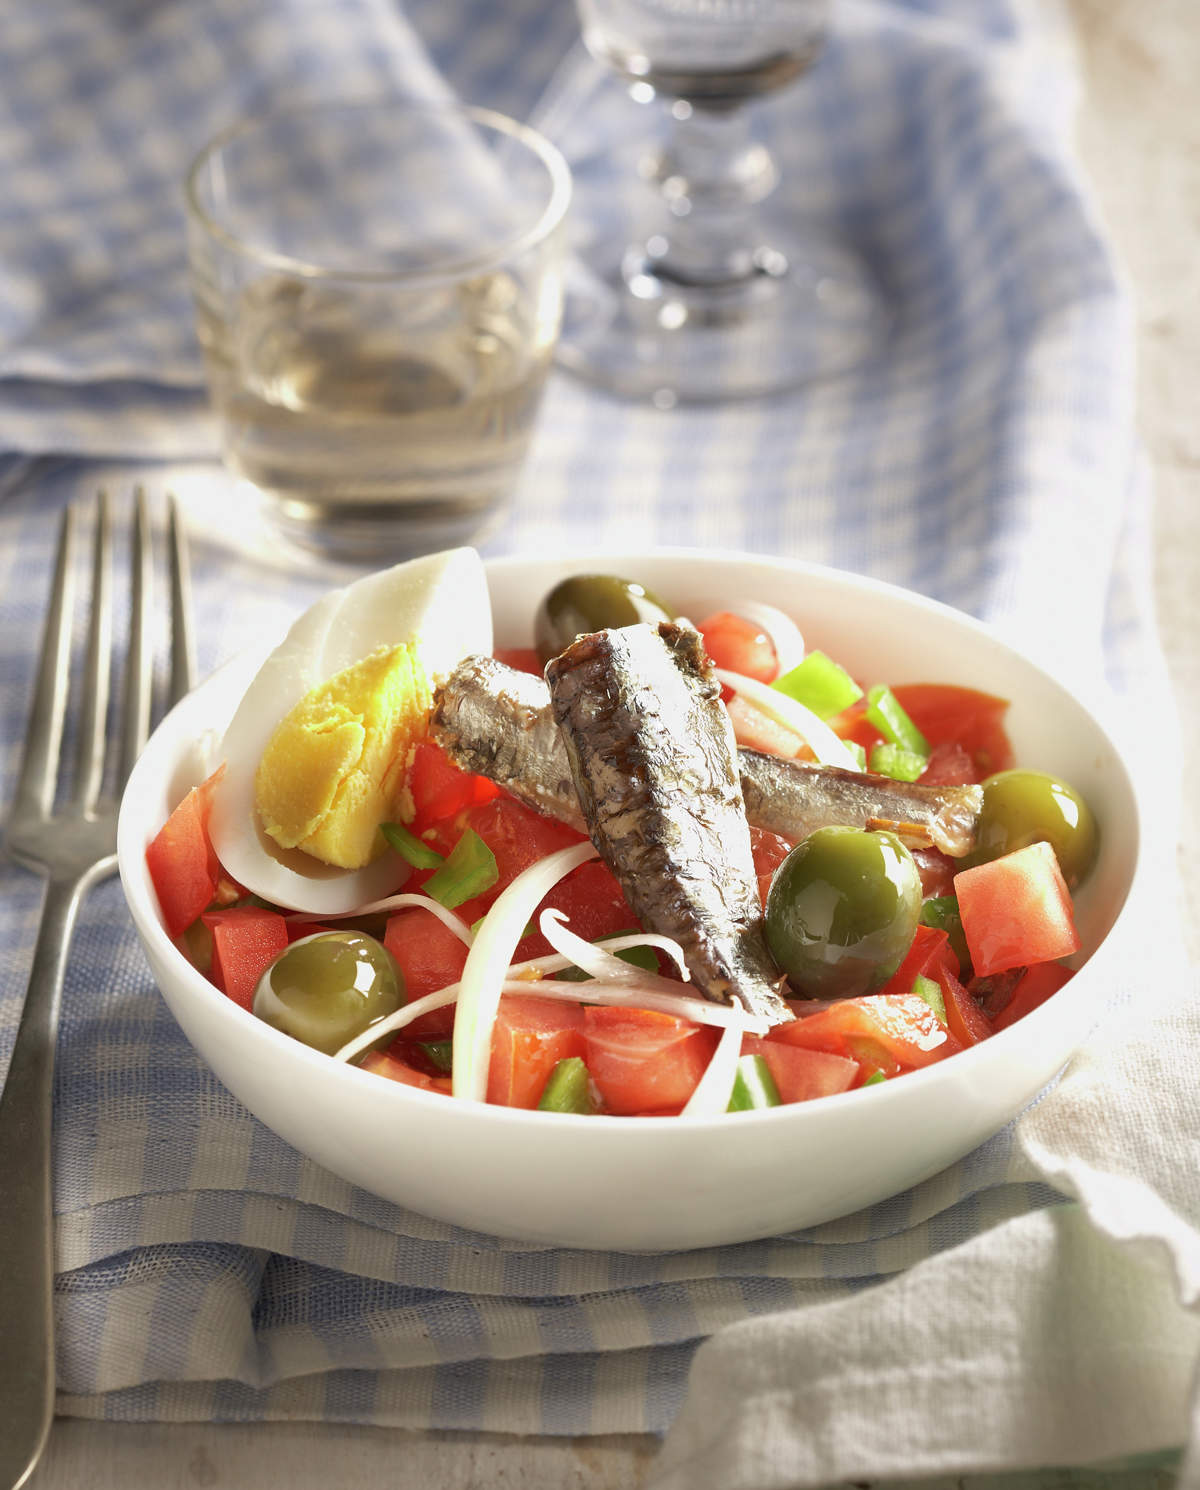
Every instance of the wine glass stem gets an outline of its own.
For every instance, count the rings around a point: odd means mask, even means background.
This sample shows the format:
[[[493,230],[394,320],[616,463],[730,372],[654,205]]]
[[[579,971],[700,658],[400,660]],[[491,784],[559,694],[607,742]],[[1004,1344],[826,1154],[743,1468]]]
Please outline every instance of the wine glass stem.
[[[767,148],[753,139],[745,113],[740,108],[704,109],[677,99],[668,111],[672,126],[667,142],[646,164],[646,174],[657,184],[664,209],[662,230],[648,238],[643,249],[656,277],[684,287],[708,288],[742,283],[762,272],[771,252],[755,239],[753,208],[774,189],[779,176]]]

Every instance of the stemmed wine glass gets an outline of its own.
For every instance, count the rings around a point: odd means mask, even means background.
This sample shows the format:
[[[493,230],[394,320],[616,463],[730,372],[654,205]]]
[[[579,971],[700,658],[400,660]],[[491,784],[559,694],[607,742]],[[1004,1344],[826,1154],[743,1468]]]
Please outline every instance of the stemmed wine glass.
[[[624,82],[633,98],[665,115],[666,135],[654,145],[640,144],[633,163],[600,150],[575,169],[575,257],[559,351],[561,364],[615,393],[650,398],[661,406],[767,393],[841,373],[877,351],[887,320],[882,299],[860,257],[826,224],[798,221],[775,197],[781,166],[754,134],[746,105],[792,85],[813,65],[823,48],[831,0],[576,0],[584,44],[593,58]]]

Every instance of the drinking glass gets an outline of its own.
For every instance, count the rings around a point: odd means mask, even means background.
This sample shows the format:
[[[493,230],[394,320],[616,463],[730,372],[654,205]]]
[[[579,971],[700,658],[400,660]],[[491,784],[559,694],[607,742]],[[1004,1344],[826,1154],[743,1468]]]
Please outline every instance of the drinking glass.
[[[577,232],[558,360],[573,371],[620,394],[651,398],[660,405],[762,394],[844,372],[877,351],[889,321],[883,301],[862,258],[828,224],[796,218],[775,195],[783,167],[754,133],[748,106],[796,83],[820,57],[829,21],[829,0],[576,0],[584,44],[592,57],[625,83],[634,100],[659,113],[657,142],[639,144],[632,159],[598,149],[583,164],[573,159]]]
[[[505,511],[525,457],[561,320],[564,248],[563,221],[570,193],[570,174],[560,153],[535,131],[491,111],[407,100],[308,107],[236,125],[204,148],[188,175],[189,258],[198,334],[228,468],[263,496],[278,531],[311,553],[350,563],[387,561],[479,539]]]

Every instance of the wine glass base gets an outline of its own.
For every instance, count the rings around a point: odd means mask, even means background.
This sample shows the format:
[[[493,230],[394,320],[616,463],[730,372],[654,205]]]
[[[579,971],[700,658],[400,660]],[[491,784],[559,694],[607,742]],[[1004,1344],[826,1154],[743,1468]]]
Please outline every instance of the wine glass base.
[[[578,249],[568,276],[564,321],[557,353],[558,364],[588,381],[624,397],[648,400],[661,407],[760,396],[838,377],[878,355],[887,336],[890,318],[884,298],[859,258],[816,226],[810,231],[770,237],[771,247],[757,249],[736,272],[720,280],[693,281],[664,269],[647,251],[613,237]]]

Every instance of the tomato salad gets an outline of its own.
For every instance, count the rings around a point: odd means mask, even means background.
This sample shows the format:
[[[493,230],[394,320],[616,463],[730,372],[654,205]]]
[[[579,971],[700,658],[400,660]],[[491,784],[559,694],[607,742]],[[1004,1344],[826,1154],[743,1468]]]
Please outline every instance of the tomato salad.
[[[766,606],[737,602],[697,622],[739,748],[923,788],[981,786],[972,847],[958,858],[878,826],[825,824],[798,841],[750,822],[753,873],[788,1017],[769,1024],[696,996],[677,945],[641,924],[620,881],[577,824],[541,812],[487,776],[461,768],[429,733],[405,754],[408,819],[380,825],[390,849],[411,866],[401,893],[333,917],[284,910],[246,891],[221,864],[207,831],[212,795],[224,767],[186,796],[146,850],[167,931],[198,969],[239,1006],[326,1053],[408,1086],[519,1108],[627,1116],[723,1112],[803,1101],[897,1078],[989,1038],[1038,1006],[1072,975],[1063,960],[1078,949],[1070,894],[1096,858],[1096,829],[1087,806],[1067,782],[1015,766],[1004,724],[1006,701],[965,687],[855,679],[824,653],[807,649],[792,621]],[[582,631],[606,624],[652,623],[669,609],[639,585],[609,576],[577,576],[542,601],[535,647],[494,650],[500,664],[540,679],[548,657]]]

